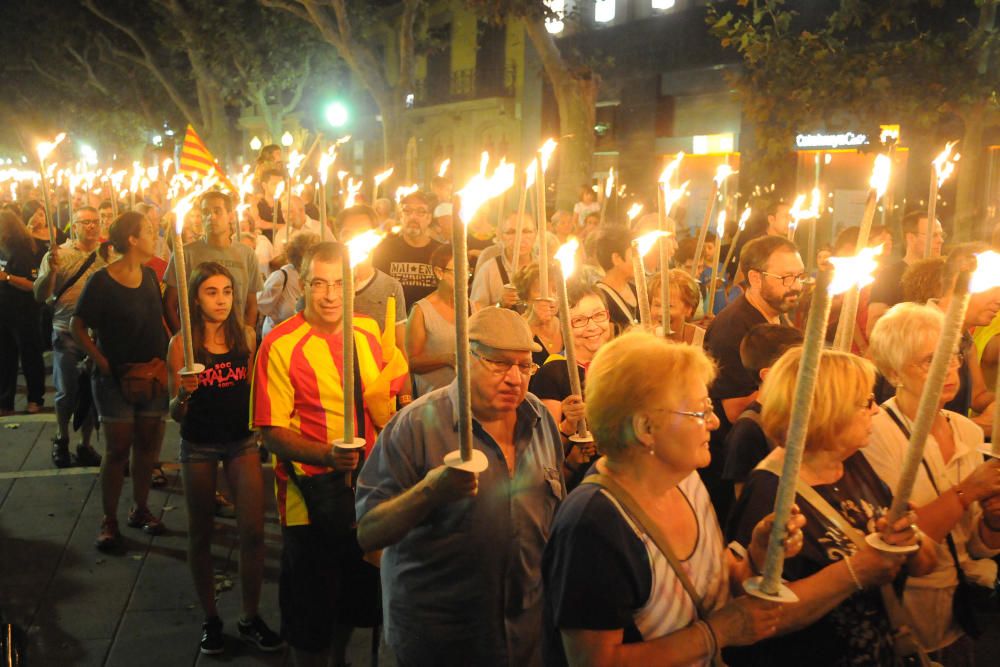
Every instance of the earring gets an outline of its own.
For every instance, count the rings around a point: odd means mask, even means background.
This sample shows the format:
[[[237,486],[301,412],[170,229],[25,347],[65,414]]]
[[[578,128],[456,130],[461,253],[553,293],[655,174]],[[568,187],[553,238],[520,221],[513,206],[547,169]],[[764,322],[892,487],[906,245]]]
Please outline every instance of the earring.
[[[655,454],[654,450],[652,446],[650,446],[647,450],[648,454],[651,456],[653,456]]]

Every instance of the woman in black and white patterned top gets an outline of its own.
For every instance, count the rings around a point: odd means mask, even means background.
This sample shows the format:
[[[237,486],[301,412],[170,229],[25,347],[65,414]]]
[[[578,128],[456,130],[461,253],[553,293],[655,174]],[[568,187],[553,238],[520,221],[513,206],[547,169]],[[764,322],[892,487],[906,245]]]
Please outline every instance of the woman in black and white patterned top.
[[[745,597],[730,599],[740,582],[751,574],[747,559],[727,551],[708,494],[696,471],[709,463],[708,434],[719,425],[706,392],[716,368],[700,348],[666,341],[645,332],[632,332],[603,346],[590,366],[586,394],[588,423],[603,456],[592,469],[626,491],[649,516],[638,519],[611,490],[584,482],[568,496],[557,513],[543,559],[543,578],[546,593],[544,647],[546,665],[601,664],[642,665],[656,664],[709,665],[720,648],[751,643],[774,633],[782,614],[775,604]],[[648,533],[646,520],[664,536],[706,613],[702,620],[676,572]],[[769,516],[758,523],[750,549],[757,562],[762,562],[772,521]],[[801,517],[789,521],[788,554],[795,554],[801,544]]]

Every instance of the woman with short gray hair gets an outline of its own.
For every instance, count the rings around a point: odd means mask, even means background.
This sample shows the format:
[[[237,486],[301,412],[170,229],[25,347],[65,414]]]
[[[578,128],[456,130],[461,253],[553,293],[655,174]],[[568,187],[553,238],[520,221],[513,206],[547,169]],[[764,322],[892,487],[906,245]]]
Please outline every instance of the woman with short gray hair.
[[[1000,553],[1000,461],[984,462],[979,449],[983,443],[983,430],[965,416],[942,408],[955,396],[959,385],[958,371],[963,361],[959,352],[950,365],[911,500],[916,509],[919,527],[936,542],[937,564],[931,573],[908,579],[903,598],[904,605],[910,610],[915,632],[925,648],[936,653],[935,658],[946,665],[973,665],[973,644],[967,633],[974,630],[961,624],[962,598],[953,602],[957,587],[968,583],[992,590],[997,580],[997,565],[990,558]],[[872,466],[889,487],[895,487],[903,463],[910,432],[943,323],[943,313],[936,307],[907,302],[892,307],[876,324],[872,332],[870,352],[881,374],[896,388],[896,394],[873,419],[871,445],[862,451]]]

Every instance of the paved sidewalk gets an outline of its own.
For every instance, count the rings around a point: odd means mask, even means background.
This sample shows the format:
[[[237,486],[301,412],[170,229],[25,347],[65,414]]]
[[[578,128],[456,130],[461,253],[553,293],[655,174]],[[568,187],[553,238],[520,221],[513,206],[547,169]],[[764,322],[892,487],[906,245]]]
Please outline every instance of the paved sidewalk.
[[[240,642],[235,630],[240,611],[236,520],[217,519],[213,548],[219,593],[219,607],[227,635],[226,654],[212,658],[198,654],[201,618],[186,562],[187,519],[178,465],[167,463],[168,487],[150,492],[150,509],[164,520],[168,532],[154,539],[123,523],[132,493],[126,480],[119,513],[126,547],[123,553],[106,556],[92,546],[101,520],[100,493],[96,468],[53,469],[50,457],[50,439],[55,433],[54,414],[0,418],[0,605],[7,619],[27,629],[29,637],[28,659],[31,665],[175,667],[185,665],[291,665],[287,652],[266,655]],[[266,467],[266,566],[260,613],[273,628],[278,629],[277,579],[281,544],[272,488],[270,467]],[[371,630],[357,630],[347,659],[355,667],[371,665]],[[165,462],[177,461],[178,425],[170,422],[161,456]],[[386,647],[382,646],[380,665],[391,665]],[[51,392],[45,402],[51,406]]]

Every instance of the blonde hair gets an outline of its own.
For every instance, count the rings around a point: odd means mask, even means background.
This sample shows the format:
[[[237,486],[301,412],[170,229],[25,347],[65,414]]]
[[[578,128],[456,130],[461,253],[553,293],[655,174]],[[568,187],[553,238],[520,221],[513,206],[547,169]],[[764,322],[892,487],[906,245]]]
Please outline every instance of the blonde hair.
[[[944,315],[939,309],[933,306],[904,301],[892,307],[876,322],[871,334],[869,352],[878,369],[887,379],[892,380],[892,376],[900,373],[907,362],[914,358],[916,350],[939,337],[944,323]]]
[[[586,416],[600,452],[612,457],[625,451],[636,440],[632,428],[632,416],[638,412],[647,411],[663,405],[664,401],[669,405],[677,405],[683,397],[681,393],[686,387],[685,379],[694,378],[708,385],[715,379],[716,364],[698,347],[668,341],[646,332],[635,331],[624,334],[601,347],[588,369],[586,381]]]
[[[875,377],[874,365],[867,360],[845,352],[826,350],[821,355],[817,374],[819,378],[813,398],[806,435],[806,448],[825,448],[835,441],[854,418],[862,403],[871,393]],[[791,414],[795,389],[803,347],[795,347],[786,351],[771,368],[761,388],[761,424],[767,436],[784,446]]]
[[[670,287],[678,287],[682,302],[691,309],[693,315],[697,312],[701,299],[701,293],[697,280],[686,271],[682,269],[671,269],[669,273]],[[648,289],[650,304],[660,296],[661,273],[657,273],[649,282]]]

